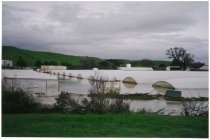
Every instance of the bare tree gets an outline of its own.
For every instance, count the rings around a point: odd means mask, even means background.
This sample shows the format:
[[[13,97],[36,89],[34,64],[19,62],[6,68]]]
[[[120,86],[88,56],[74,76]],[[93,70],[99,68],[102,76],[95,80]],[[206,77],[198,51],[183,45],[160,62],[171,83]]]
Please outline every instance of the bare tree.
[[[94,74],[95,80],[94,78],[94,83],[91,88],[90,91],[90,93],[97,94],[104,94],[106,89],[106,83],[108,80],[108,78],[106,78],[99,73],[100,72],[95,72]]]
[[[115,82],[117,82],[116,78],[115,78],[111,81],[107,80],[109,79],[105,77],[100,74],[100,72],[96,71],[94,74],[95,77],[94,82],[95,82],[92,86],[90,90],[90,101],[88,102],[86,102],[86,108],[91,112],[101,113],[110,112],[116,112],[114,113],[123,112],[128,112],[129,110],[130,104],[126,102],[122,99],[113,99],[105,98],[107,97],[102,94],[109,93],[115,93],[115,92],[119,93],[119,92],[114,90],[115,88]]]
[[[173,47],[175,48],[171,48],[167,50],[166,51],[166,56],[167,54],[168,58],[173,59],[173,64],[176,65],[183,67],[185,70],[188,66],[192,66],[190,65],[194,62],[193,57],[195,56],[191,55],[193,54],[187,53],[185,49],[180,47]]]

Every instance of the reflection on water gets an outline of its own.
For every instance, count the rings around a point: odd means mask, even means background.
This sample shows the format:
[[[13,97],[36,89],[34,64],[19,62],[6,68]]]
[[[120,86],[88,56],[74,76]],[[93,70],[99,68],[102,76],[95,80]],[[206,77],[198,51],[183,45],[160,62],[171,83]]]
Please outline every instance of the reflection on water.
[[[74,93],[85,94],[89,94],[89,91],[91,88],[95,83],[95,81],[93,80],[83,79],[72,78],[64,80],[59,80],[59,91],[64,91]],[[119,82],[120,86],[120,92],[118,93],[122,94],[143,93],[151,93],[154,89],[151,84],[136,84],[121,82]]]
[[[133,100],[131,103],[130,109],[135,112],[137,112],[143,110],[143,109],[148,112],[159,112],[160,114],[169,115],[180,115],[182,111],[182,108],[183,106],[181,102],[175,101],[158,100]]]
[[[92,87],[95,83],[95,80],[89,79],[88,80],[89,83]]]
[[[122,82],[125,87],[128,88],[136,88],[134,87],[138,84],[134,83]]]
[[[166,91],[171,89],[167,88],[163,88],[157,87],[153,87],[154,89],[157,93],[158,94],[165,95]]]

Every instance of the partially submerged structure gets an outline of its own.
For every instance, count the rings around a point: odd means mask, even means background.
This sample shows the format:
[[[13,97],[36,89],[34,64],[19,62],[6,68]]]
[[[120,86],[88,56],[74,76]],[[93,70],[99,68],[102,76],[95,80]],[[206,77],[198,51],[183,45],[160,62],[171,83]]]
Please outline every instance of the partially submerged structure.
[[[138,83],[134,80],[135,79],[131,77],[127,77],[122,80],[123,83],[127,83],[134,84],[134,85]]]
[[[2,67],[13,67],[13,61],[9,60],[2,60]]]
[[[198,95],[203,95],[201,94],[207,91],[208,91],[208,78],[197,78],[194,77],[190,78],[186,78],[172,79],[161,81],[159,81],[153,84],[152,87],[156,90],[157,94],[161,94],[164,95],[168,92],[173,91],[179,91],[183,97],[195,97],[195,92],[197,96]],[[193,96],[191,95],[194,94]]]
[[[57,65],[59,66],[49,65],[42,65],[40,71],[40,72],[49,73],[53,70],[67,70],[67,67],[65,66],[61,66]]]
[[[49,79],[53,80],[51,79],[57,80],[57,77],[55,76],[43,73],[41,73],[34,71],[32,69],[30,70],[2,70],[2,78],[6,78],[21,79],[48,79],[49,81]]]
[[[182,71],[184,69],[182,67],[178,66],[167,66],[166,69],[166,71]]]
[[[150,67],[131,67],[131,64],[126,64],[126,67],[118,67],[118,70],[131,71],[152,71],[154,70]]]
[[[90,80],[92,86],[95,83],[93,82],[100,78],[96,76],[99,75],[103,77],[102,79],[104,80],[108,80],[109,78],[109,82],[117,80],[121,81],[123,86],[120,87],[121,91],[126,91],[123,93],[130,93],[128,92],[137,93],[165,94],[167,90],[176,91],[181,91],[182,97],[190,97],[188,96],[194,97],[200,94],[200,96],[207,96],[208,94],[208,72],[190,71],[134,71],[112,70],[98,70],[94,69],[96,70],[53,70],[52,73],[62,75],[64,72],[66,76],[67,75],[65,78],[69,78],[73,77],[76,79],[80,73],[79,78],[81,75],[83,79],[87,79]],[[201,82],[201,81],[205,81],[206,82]]]
[[[120,81],[116,80],[115,81],[101,80],[90,80],[91,82],[91,88],[90,92],[95,93],[104,93],[102,94],[107,93],[112,93],[119,94],[120,92],[120,87],[121,89],[120,85]]]

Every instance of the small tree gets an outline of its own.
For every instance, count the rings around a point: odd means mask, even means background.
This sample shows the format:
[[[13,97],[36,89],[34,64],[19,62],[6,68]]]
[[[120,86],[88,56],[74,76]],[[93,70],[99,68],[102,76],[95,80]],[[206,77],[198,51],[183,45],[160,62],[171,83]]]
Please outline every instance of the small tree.
[[[106,61],[110,62],[112,65],[112,69],[116,69],[122,65],[126,65],[127,62],[124,61],[120,59],[107,59]]]
[[[142,66],[142,61],[137,60],[135,61],[131,61],[130,64],[135,67],[140,66]]]
[[[85,69],[91,69],[98,66],[97,62],[94,58],[86,57],[86,58],[81,60],[82,67]]]
[[[147,59],[143,59],[141,62],[141,65],[147,67],[153,67],[153,62],[151,60]]]
[[[34,65],[35,67],[40,68],[42,64],[40,60],[36,60],[36,61]]]
[[[105,61],[101,61],[99,64],[99,68],[106,69],[112,69],[112,63],[104,60]]]
[[[18,68],[19,66],[21,69],[27,66],[27,63],[20,55],[16,64]]]

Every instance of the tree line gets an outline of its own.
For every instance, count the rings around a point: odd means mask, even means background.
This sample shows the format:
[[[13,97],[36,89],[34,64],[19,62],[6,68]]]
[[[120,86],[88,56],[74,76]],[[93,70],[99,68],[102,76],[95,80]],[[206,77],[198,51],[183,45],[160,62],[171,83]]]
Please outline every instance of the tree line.
[[[100,61],[94,58],[90,57],[86,57],[86,58],[80,60],[80,65],[73,65],[69,63],[65,63],[65,62],[60,63],[53,61],[46,61],[36,60],[34,64],[33,63],[34,68],[40,68],[42,64],[43,65],[60,65],[67,66],[67,69],[91,69],[95,67],[99,68],[100,69],[116,69],[121,66],[125,66],[126,63],[128,63],[127,61],[118,59],[109,59]],[[175,47],[173,48],[167,49],[165,53],[168,58],[173,60],[171,62],[169,65],[172,66],[179,66],[185,70],[188,68],[194,69],[195,70],[203,66],[205,64],[200,62],[195,62],[193,54],[187,52],[184,48],[179,47]],[[129,61],[130,64],[134,67],[140,66],[143,67],[151,67],[155,70],[166,70],[164,69],[168,66],[166,64],[162,63],[161,62],[158,66],[156,65],[155,65],[153,61],[148,59],[142,59],[144,60]],[[21,68],[20,69],[27,67],[28,64],[27,63],[20,55],[16,63],[17,68]]]

